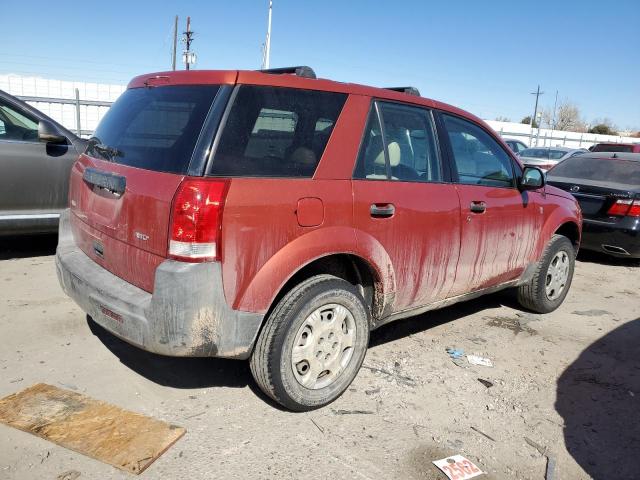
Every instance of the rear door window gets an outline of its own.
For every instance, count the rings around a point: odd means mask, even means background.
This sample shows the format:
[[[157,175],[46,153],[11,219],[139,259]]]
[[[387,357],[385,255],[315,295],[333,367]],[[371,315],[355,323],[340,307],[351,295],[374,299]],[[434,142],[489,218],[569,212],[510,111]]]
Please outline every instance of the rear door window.
[[[442,182],[442,173],[430,110],[393,103],[377,102],[370,115],[354,176],[358,178],[424,182]],[[383,130],[380,127],[378,112],[382,121]]]
[[[219,87],[214,85],[182,86],[136,88],[125,91],[111,107],[94,133],[94,142],[110,148],[106,154],[105,149],[97,147],[91,141],[86,152],[90,155],[133,167],[158,171],[182,174],[186,174],[200,132]]]
[[[291,177],[311,177],[314,173],[347,97],[346,94],[278,87],[250,86],[245,85],[239,88],[222,133],[209,171],[209,175],[220,176]]]

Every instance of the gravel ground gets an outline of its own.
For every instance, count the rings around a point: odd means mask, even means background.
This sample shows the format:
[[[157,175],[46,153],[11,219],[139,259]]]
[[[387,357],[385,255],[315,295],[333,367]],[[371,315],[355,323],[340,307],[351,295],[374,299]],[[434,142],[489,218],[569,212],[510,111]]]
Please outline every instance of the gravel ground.
[[[544,316],[522,312],[507,291],[389,325],[373,333],[364,367],[348,391],[332,405],[311,413],[295,414],[280,410],[255,388],[246,362],[212,359],[175,359],[148,354],[119,341],[91,322],[62,292],[56,280],[53,256],[55,238],[0,240],[0,397],[43,381],[186,427],[188,433],[141,475],[146,479],[199,478],[416,479],[445,479],[430,462],[460,452],[481,466],[491,479],[544,479],[548,456],[555,461],[554,479],[613,478],[640,478],[640,418],[640,264],[581,254],[570,294],[561,309]],[[70,469],[81,473],[80,479],[125,479],[131,475],[25,433],[0,424],[0,479],[54,479]],[[444,350],[450,346],[491,358],[495,367],[472,366],[465,360],[454,363]]]

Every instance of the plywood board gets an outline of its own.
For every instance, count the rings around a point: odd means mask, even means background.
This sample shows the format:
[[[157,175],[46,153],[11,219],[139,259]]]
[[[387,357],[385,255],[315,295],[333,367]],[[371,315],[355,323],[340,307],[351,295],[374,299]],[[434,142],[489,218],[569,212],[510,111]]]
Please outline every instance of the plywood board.
[[[140,414],[134,413],[78,393],[41,383],[32,386],[22,391],[0,399],[0,422],[13,427],[38,436],[62,446],[135,474],[141,473],[185,433],[185,429]]]

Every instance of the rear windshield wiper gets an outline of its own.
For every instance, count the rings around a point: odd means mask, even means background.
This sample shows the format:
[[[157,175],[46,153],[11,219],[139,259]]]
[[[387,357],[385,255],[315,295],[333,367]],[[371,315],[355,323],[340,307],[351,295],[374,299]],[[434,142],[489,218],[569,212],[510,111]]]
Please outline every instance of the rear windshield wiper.
[[[91,137],[88,142],[87,148],[87,152],[94,151],[100,154],[100,156],[109,161],[113,161],[115,157],[124,157],[124,152],[114,147],[112,147],[102,143],[99,138],[95,137]]]

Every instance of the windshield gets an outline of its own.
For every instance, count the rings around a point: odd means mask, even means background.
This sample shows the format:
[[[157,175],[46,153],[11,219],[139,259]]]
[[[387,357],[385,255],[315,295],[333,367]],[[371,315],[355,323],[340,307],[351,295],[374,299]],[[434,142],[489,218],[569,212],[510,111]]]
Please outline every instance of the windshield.
[[[87,149],[87,154],[121,164],[151,170],[182,174],[187,172],[193,151],[207,114],[220,86],[211,85],[207,86],[172,86],[130,89],[124,92],[112,106],[98,126]]]
[[[605,182],[618,183],[628,185],[640,185],[640,162],[631,160],[589,158],[579,156],[572,157],[560,163],[548,172],[548,180],[563,178],[580,179]]]

